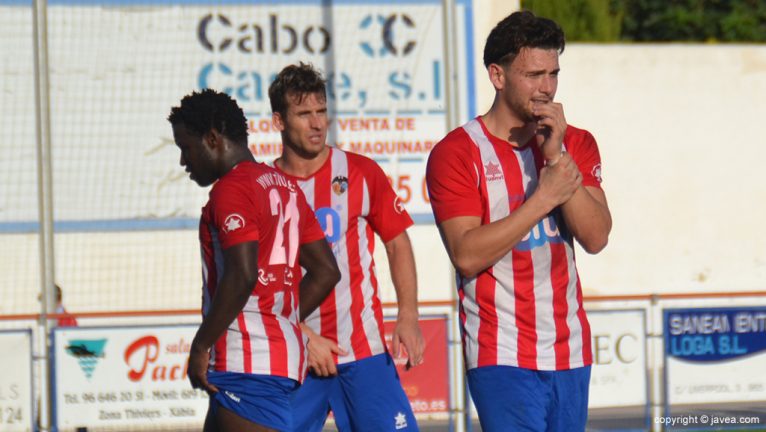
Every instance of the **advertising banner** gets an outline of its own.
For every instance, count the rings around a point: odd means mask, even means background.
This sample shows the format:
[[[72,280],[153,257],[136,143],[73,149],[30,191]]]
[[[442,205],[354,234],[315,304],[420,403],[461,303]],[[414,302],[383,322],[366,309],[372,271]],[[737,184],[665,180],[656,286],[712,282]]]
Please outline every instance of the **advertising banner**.
[[[30,329],[19,331],[0,331],[0,344],[3,348],[3,353],[0,357],[0,368],[3,372],[0,376],[0,432],[33,431],[33,402],[32,379],[32,342]]]
[[[622,310],[620,311],[588,311],[588,318],[591,326],[593,359],[589,400],[589,408],[624,407],[646,405],[648,400],[645,310]]]
[[[665,378],[666,400],[669,404],[700,404],[736,402],[766,401],[766,307],[732,307],[728,308],[708,308],[668,309],[664,310],[665,358]]]
[[[408,369],[406,358],[400,355],[395,361],[400,379],[415,414],[436,413],[445,413],[449,411],[450,390],[449,383],[447,318],[425,318],[418,321],[425,341],[424,362],[419,366]],[[393,353],[391,342],[396,322],[391,320],[386,320],[384,324],[385,330],[385,337],[389,347],[389,352]]]
[[[178,154],[167,119],[170,108],[191,91],[211,87],[235,97],[248,119],[250,149],[258,161],[269,162],[281,154],[281,136],[272,124],[268,88],[275,75],[287,64],[310,63],[324,73],[328,86],[329,144],[373,158],[381,165],[408,211],[418,220],[432,218],[424,181],[426,159],[431,148],[448,132],[446,103],[443,13],[441,0],[298,0],[284,1],[250,0],[154,2],[150,0],[57,0],[48,9],[52,128],[57,151],[56,218],[69,222],[97,220],[117,220],[130,227],[147,228],[154,219],[176,220],[179,228],[189,226],[188,218],[197,218],[200,204],[207,192],[194,186],[178,164]],[[24,55],[30,62],[9,62],[6,76],[26,77],[25,86],[33,85],[33,63],[30,55],[31,11],[15,0],[0,0],[0,35],[8,36],[9,59]],[[457,57],[460,100],[459,115],[465,121],[473,112],[473,66],[471,1],[457,0],[455,13]],[[0,172],[26,162],[34,164],[34,150],[16,158],[0,160]],[[36,212],[7,215],[0,210],[0,223],[35,220]],[[103,164],[108,181],[86,177],[93,160]],[[19,196],[35,196],[34,182],[22,184]],[[33,98],[17,98],[26,105],[13,108],[33,112]],[[83,197],[83,181],[91,186]],[[13,130],[15,118],[7,124]]]
[[[174,326],[93,328],[80,327],[56,328],[53,333],[54,381],[55,404],[54,409],[54,424],[61,430],[74,430],[80,427],[121,427],[145,425],[162,428],[197,426],[203,423],[208,408],[208,396],[202,391],[192,389],[187,378],[187,360],[191,342],[197,329],[196,325]]]

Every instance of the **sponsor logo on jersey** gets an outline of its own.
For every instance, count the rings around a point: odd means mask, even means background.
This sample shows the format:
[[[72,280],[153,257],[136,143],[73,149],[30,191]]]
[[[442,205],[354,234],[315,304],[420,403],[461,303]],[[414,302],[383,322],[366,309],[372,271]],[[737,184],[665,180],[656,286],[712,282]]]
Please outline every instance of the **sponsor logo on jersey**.
[[[401,412],[398,412],[394,419],[395,421],[395,429],[397,430],[402,429],[407,427],[407,420],[405,414]]]
[[[591,173],[596,179],[599,183],[602,183],[601,163],[599,163],[592,167]]]
[[[485,177],[487,182],[503,180],[504,178],[499,162],[494,161],[490,161],[484,166],[485,170]]]
[[[335,194],[339,196],[346,192],[348,188],[348,179],[343,176],[336,176],[332,181],[332,189]]]
[[[514,248],[516,251],[529,251],[535,248],[543,246],[549,243],[562,243],[564,240],[554,217],[548,216],[542,220],[530,230]]]
[[[223,226],[224,232],[230,233],[244,227],[245,225],[245,221],[243,217],[239,214],[233,213],[226,217]]]

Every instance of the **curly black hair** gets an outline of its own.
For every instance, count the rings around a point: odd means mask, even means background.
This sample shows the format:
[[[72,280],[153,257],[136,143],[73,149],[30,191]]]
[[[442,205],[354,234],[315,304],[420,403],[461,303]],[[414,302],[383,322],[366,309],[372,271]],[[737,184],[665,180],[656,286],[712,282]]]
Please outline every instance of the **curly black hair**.
[[[486,68],[491,64],[497,64],[503,66],[510,64],[518,54],[522,48],[530,48],[553,49],[557,50],[559,54],[563,53],[565,45],[565,37],[562,29],[557,23],[549,19],[535,16],[531,11],[521,11],[513,13],[498,23],[489,34],[484,49],[483,60]]]
[[[289,65],[282,69],[271,84],[268,91],[272,112],[285,116],[288,104],[287,95],[297,95],[299,104],[307,94],[319,94],[323,97],[326,97],[326,81],[319,72],[310,64],[301,62],[296,65]]]
[[[180,105],[172,108],[167,120],[173,125],[182,125],[191,131],[202,136],[214,129],[230,140],[236,143],[247,145],[248,126],[244,113],[235,100],[226,94],[212,89],[204,89],[198,92],[194,91],[182,99]]]

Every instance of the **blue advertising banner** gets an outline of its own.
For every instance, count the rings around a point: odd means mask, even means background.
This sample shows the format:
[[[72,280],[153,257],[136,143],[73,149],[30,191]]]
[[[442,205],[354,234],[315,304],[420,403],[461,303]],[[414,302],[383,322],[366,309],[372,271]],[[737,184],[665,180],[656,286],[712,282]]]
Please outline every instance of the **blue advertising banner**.
[[[718,308],[714,309],[690,309],[666,310],[664,322],[666,355],[689,361],[702,362],[720,361],[758,353],[766,350],[766,308]]]
[[[670,404],[703,404],[727,402],[766,401],[766,307],[729,307],[717,308],[667,309],[663,311],[663,319],[665,354],[665,377],[666,401]]]

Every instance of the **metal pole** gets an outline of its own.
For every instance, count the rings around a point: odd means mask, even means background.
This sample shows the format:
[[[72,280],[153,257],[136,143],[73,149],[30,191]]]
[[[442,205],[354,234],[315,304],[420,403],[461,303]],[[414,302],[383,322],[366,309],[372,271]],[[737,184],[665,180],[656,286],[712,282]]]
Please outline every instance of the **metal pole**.
[[[38,414],[40,431],[50,431],[51,405],[50,378],[47,372],[50,368],[49,361],[49,345],[48,340],[51,324],[47,316],[54,311],[56,304],[54,285],[55,270],[54,265],[53,230],[52,168],[51,155],[49,79],[47,33],[47,0],[33,0],[33,10],[35,89],[37,159],[39,229],[40,290],[42,294],[39,327],[45,331],[40,337],[47,342],[36,344],[42,348],[39,355],[46,372],[40,375],[41,388],[39,397],[40,405]]]
[[[456,65],[457,51],[456,37],[457,29],[455,22],[455,0],[442,0],[442,16],[445,100],[445,116],[447,132],[459,126],[459,114],[457,69]],[[450,375],[452,394],[453,411],[451,416],[454,421],[454,432],[466,432],[466,421],[470,428],[470,420],[467,416],[466,405],[467,395],[462,357],[461,340],[459,331],[459,317],[457,311],[452,311],[450,325]],[[456,305],[459,301],[456,286],[452,285],[452,298]],[[453,283],[456,281],[453,268]]]
[[[446,124],[448,132],[459,126],[459,96],[457,74],[457,45],[456,41],[457,33],[457,28],[455,22],[455,4],[454,0],[442,0],[442,13],[444,38],[443,39],[444,54],[445,96]]]

